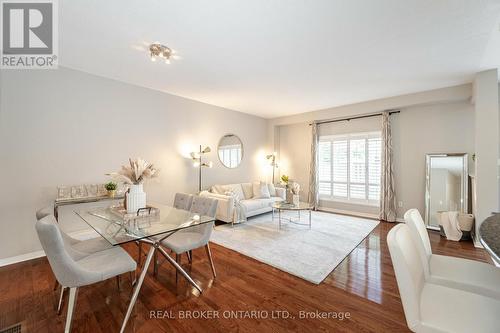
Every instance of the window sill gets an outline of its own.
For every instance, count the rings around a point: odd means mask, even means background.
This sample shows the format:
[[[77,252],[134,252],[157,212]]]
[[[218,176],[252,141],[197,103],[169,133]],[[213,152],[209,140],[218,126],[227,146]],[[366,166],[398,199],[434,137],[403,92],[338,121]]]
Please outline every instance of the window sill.
[[[321,197],[320,195],[319,200],[324,201],[331,202],[335,202],[354,205],[372,207],[380,207],[380,206],[379,202],[369,202],[365,201],[349,200],[331,197]]]

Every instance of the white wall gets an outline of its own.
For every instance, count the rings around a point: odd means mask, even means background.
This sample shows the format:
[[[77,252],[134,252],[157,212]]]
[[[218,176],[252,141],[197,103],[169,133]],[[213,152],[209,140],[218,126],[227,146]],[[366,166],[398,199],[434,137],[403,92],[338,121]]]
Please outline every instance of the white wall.
[[[430,106],[404,108],[398,116],[392,116],[395,178],[396,186],[396,195],[399,201],[403,201],[403,207],[398,207],[398,217],[402,217],[405,211],[411,208],[418,208],[423,215],[425,211],[424,195],[425,191],[425,154],[430,153],[469,153],[469,172],[475,172],[471,158],[474,151],[474,116],[473,107],[468,103],[461,103],[445,104]]]
[[[476,151],[476,159],[475,163],[476,171],[476,186],[477,190],[476,207],[476,236],[482,222],[493,212],[499,211],[499,203],[498,163],[499,153],[499,111],[498,78],[497,69],[477,73],[474,83],[474,98],[475,120],[476,131],[475,135]]]
[[[277,150],[279,163],[275,178],[275,182],[279,182],[280,175],[287,175],[293,180],[301,185],[301,189],[300,196],[302,201],[307,201],[309,181],[309,174],[311,155],[310,151],[311,145],[311,130],[307,123],[299,123],[280,127],[279,132],[279,140],[280,144]]]
[[[266,120],[252,116],[171,95],[68,69],[62,68],[56,70],[2,71],[0,83],[0,170],[2,189],[0,193],[0,259],[40,250],[34,227],[36,209],[51,204],[55,197],[57,185],[64,185],[106,182],[105,173],[117,170],[130,157],[140,156],[156,164],[161,170],[161,176],[153,182],[145,186],[149,199],[170,203],[175,192],[182,191],[193,193],[197,191],[197,171],[189,160],[181,156],[197,149],[198,144],[211,146],[212,152],[207,157],[214,162],[214,169],[204,169],[204,184],[240,182],[263,178],[262,165],[265,161],[267,138]],[[233,133],[241,138],[244,148],[244,157],[240,167],[233,169],[224,168],[217,159],[216,147],[221,135]]]
[[[288,120],[284,118],[276,119],[270,124],[279,135],[279,139],[275,144],[275,149],[279,149],[280,165],[280,173],[284,172],[301,183],[306,199],[309,181],[308,177],[310,158],[310,128],[308,124],[312,117],[320,116],[317,120],[368,113],[380,111],[380,105],[391,105],[400,109],[402,113],[391,115],[393,139],[395,178],[397,200],[402,202],[402,207],[398,207],[398,217],[401,218],[407,209],[418,208],[423,216],[425,209],[424,197],[425,189],[425,153],[448,153],[466,152],[471,156],[474,152],[474,114],[472,105],[468,101],[471,94],[470,84],[467,91],[464,87],[454,87],[442,90],[439,95],[435,91],[421,95],[419,100],[426,103],[418,104],[419,99],[412,95],[410,99],[399,96],[381,101],[376,101],[318,111],[291,117]],[[368,118],[349,122],[335,123],[335,130],[344,133],[347,129],[355,131],[367,131],[373,129],[377,118]],[[340,210],[357,212],[365,214],[377,214],[379,208],[331,202],[320,202],[320,206]],[[473,172],[472,160],[468,163]]]

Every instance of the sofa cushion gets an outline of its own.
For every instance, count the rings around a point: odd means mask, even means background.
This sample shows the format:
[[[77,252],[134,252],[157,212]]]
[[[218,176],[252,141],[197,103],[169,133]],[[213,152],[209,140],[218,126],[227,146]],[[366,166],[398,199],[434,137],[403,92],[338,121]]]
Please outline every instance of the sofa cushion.
[[[237,200],[241,200],[245,198],[244,193],[242,189],[241,184],[229,184],[231,185],[227,185],[227,186],[229,189],[234,195]]]
[[[271,197],[276,196],[276,189],[274,185],[275,184],[269,183],[267,184],[269,192]]]
[[[246,208],[247,212],[250,212],[258,210],[263,208],[270,207],[271,203],[273,202],[269,199],[250,199],[246,200],[242,200],[241,203]]]
[[[277,202],[281,202],[285,200],[282,197],[278,196],[272,196],[270,199],[272,203]]]
[[[228,195],[228,192],[232,192],[232,194],[236,199],[240,200],[245,198],[244,194],[242,190],[241,184],[234,184],[222,185],[219,184],[212,186],[212,193],[226,195]]]
[[[275,188],[276,192],[276,196],[279,197],[281,197],[284,201],[286,198],[286,190],[285,188],[277,187]]]
[[[230,190],[229,190],[225,192],[224,195],[232,197],[235,201],[240,201],[241,199],[238,194]]]
[[[270,198],[270,195],[268,187],[266,183],[264,182],[258,181],[252,183],[253,191],[253,198],[258,199],[266,199]]]
[[[213,185],[211,189],[211,192],[217,194],[223,194],[228,190],[225,185],[215,184],[217,185]]]
[[[242,183],[241,186],[244,196],[244,199],[251,199],[253,196],[253,191],[252,184],[250,183]]]

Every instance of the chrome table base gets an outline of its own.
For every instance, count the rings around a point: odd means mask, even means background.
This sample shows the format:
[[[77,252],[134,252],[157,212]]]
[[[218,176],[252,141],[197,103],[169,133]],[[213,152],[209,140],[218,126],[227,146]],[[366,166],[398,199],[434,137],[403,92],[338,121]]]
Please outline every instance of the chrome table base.
[[[291,223],[299,225],[308,225],[310,230],[311,228],[311,209],[303,209],[309,211],[308,224],[300,223],[301,219],[301,210],[297,210],[298,216],[296,220],[295,220],[291,217],[282,217],[282,209],[276,208],[278,211],[278,215],[279,229],[281,229],[282,219],[284,219]],[[272,219],[274,222],[275,214],[275,208],[273,208],[272,213]],[[290,211],[292,210],[284,209],[283,210]]]
[[[174,266],[176,270],[182,274],[190,283],[194,287],[202,294],[202,290],[183,268],[169,255],[167,253],[160,245],[161,240],[147,239],[140,239],[139,241],[151,245],[146,258],[145,262],[138,280],[137,280],[127,312],[123,321],[120,333],[124,332],[128,321],[130,317],[135,304],[137,300],[138,295],[143,283],[144,279],[152,260],[158,250],[165,258],[168,261]],[[162,240],[173,234],[173,232],[166,237],[162,238]]]

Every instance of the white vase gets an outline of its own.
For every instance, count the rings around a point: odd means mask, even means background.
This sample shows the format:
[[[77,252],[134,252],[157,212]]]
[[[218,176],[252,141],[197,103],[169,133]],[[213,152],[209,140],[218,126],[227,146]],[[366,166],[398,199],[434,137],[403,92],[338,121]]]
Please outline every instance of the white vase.
[[[285,202],[289,204],[293,204],[293,193],[291,189],[289,188],[287,188],[286,193],[286,198]]]
[[[126,199],[127,213],[136,213],[139,209],[147,207],[146,206],[146,194],[143,190],[143,184],[139,184],[137,185],[131,185],[129,191],[126,195]]]

